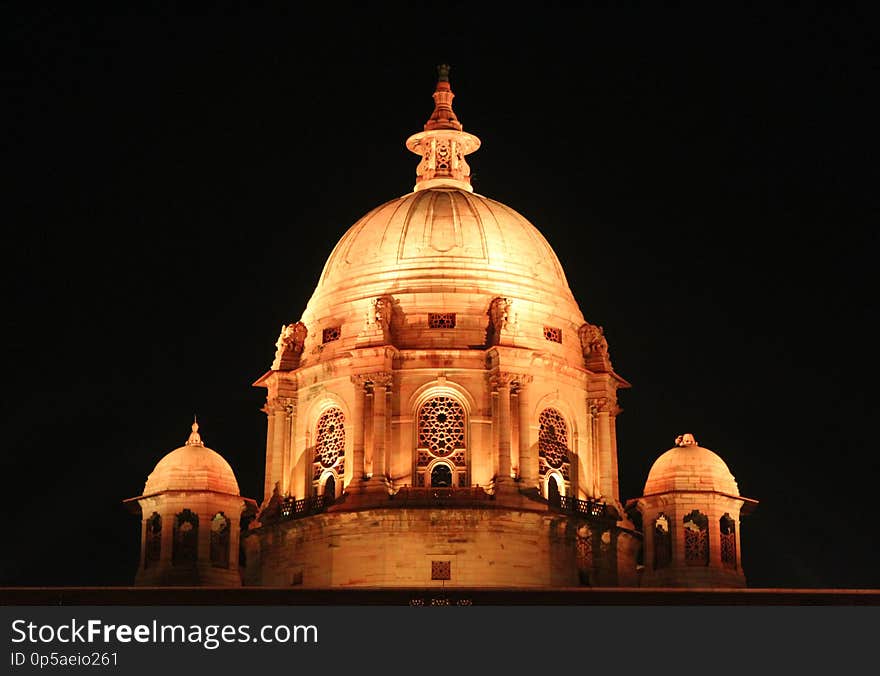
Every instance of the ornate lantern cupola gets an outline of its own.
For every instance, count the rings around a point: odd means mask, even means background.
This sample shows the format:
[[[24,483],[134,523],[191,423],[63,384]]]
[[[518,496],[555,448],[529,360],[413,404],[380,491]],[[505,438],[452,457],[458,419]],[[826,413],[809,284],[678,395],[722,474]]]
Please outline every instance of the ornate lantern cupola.
[[[470,168],[464,157],[480,148],[480,139],[463,131],[462,126],[452,108],[453,93],[449,81],[449,65],[443,64],[438,67],[438,80],[434,94],[435,109],[424,127],[424,131],[413,135],[406,141],[406,147],[423,158],[416,169],[417,177],[415,191],[438,187],[453,187],[473,192],[470,180]]]

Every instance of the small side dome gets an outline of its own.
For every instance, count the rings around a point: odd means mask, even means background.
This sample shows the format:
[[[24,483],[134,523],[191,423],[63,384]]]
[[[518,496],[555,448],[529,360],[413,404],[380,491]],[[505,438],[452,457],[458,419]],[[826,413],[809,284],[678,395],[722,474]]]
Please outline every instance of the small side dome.
[[[210,491],[235,495],[239,495],[239,487],[234,473],[230,465],[220,454],[209,448],[205,447],[198,432],[199,426],[195,421],[192,426],[192,431],[185,445],[170,452],[161,459],[147,479],[143,494],[148,495],[171,490],[202,491]]]
[[[674,491],[715,491],[739,497],[739,490],[734,477],[721,457],[712,451],[699,446],[692,434],[683,434],[676,439],[676,446],[663,453],[654,463],[648,475],[643,494],[646,496]]]

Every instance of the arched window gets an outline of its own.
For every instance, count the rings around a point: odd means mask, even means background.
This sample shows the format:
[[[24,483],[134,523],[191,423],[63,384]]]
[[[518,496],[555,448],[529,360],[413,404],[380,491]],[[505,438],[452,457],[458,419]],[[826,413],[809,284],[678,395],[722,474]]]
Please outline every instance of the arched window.
[[[176,515],[173,536],[172,565],[182,565],[196,563],[198,554],[198,527],[199,523],[198,516],[189,509],[185,509]]]
[[[230,534],[230,521],[222,512],[218,512],[213,518],[211,524],[210,554],[212,566],[222,568],[229,568]]]
[[[694,510],[683,518],[685,542],[685,564],[695,566],[708,565],[709,559],[708,518],[698,510]]]
[[[144,547],[144,567],[147,568],[159,562],[161,551],[161,539],[162,521],[161,516],[154,511],[150,518],[147,520]]]
[[[547,484],[547,499],[550,504],[556,506],[560,505],[561,499],[561,494],[557,476],[554,472],[548,477]]]
[[[339,407],[332,407],[323,412],[316,423],[315,436],[315,447],[313,465],[313,482],[315,493],[319,492],[319,483],[326,470],[330,469],[336,478],[344,476],[345,444],[345,436],[344,413]]]
[[[661,512],[654,522],[653,536],[654,558],[654,570],[668,566],[671,561],[672,546],[669,519]]]
[[[324,484],[323,496],[324,500],[324,505],[328,505],[335,501],[336,495],[336,482],[333,476],[329,475]]]
[[[734,569],[736,568],[736,547],[735,522],[726,512],[720,519],[721,547],[721,559],[723,567]]]
[[[539,475],[542,480],[551,469],[558,470],[567,485],[570,480],[570,463],[567,426],[563,417],[559,411],[553,408],[546,408],[539,415],[539,436],[538,440],[539,460]],[[555,486],[562,493],[567,493],[564,486]],[[551,484],[547,484],[549,490]]]
[[[449,466],[443,463],[438,463],[433,467],[431,474],[431,487],[451,487],[453,483],[453,476],[452,471]]]
[[[447,485],[451,487],[464,487],[469,485],[467,471],[466,448],[466,414],[462,405],[451,396],[441,395],[429,399],[420,407],[417,418],[417,448],[415,485],[424,486],[429,483],[432,487],[438,485],[435,481],[448,481]],[[438,458],[443,458],[446,462],[435,464],[430,475],[426,477],[427,468]]]

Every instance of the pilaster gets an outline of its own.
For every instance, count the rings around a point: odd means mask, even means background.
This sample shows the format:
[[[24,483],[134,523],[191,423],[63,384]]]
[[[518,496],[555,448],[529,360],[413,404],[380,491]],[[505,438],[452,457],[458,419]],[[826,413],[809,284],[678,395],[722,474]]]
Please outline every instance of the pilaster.
[[[516,394],[519,442],[518,443],[518,475],[524,488],[532,488],[538,484],[538,456],[532,439],[530,414],[530,387],[533,377],[529,375],[522,375],[517,379]]]
[[[596,480],[598,484],[598,494],[607,500],[617,502],[619,498],[617,467],[617,452],[613,428],[616,422],[616,415],[619,411],[615,398],[611,396],[597,396],[588,398],[588,411],[591,418],[594,422],[592,426],[594,433],[593,443],[595,450],[594,456],[597,462]]]
[[[361,489],[363,481],[367,474],[365,463],[365,426],[366,394],[367,384],[363,376],[352,376],[351,381],[353,385],[355,394],[354,399],[352,429],[352,449],[351,476],[346,483],[349,492],[355,492]]]

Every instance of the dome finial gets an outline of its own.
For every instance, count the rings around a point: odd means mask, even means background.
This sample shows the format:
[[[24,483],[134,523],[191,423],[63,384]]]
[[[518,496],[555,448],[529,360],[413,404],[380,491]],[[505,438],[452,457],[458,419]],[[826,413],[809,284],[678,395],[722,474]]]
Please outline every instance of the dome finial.
[[[437,67],[438,79],[433,98],[435,102],[435,109],[424,127],[426,131],[442,129],[453,129],[461,132],[462,126],[452,108],[452,101],[454,97],[449,80],[450,65],[442,64]]]
[[[433,96],[435,107],[422,132],[411,136],[406,143],[408,149],[421,156],[422,160],[417,168],[417,179],[415,190],[437,187],[453,187],[471,191],[470,176],[470,168],[463,157],[480,147],[480,140],[473,135],[463,132],[463,128],[452,108],[452,101],[454,97],[449,80],[450,65],[441,63],[437,68],[438,78]]]
[[[194,421],[191,427],[191,432],[186,443],[187,446],[203,446],[202,440],[198,432],[199,426],[197,422],[197,417],[198,416],[194,415]]]
[[[687,434],[677,435],[675,442],[676,446],[693,446],[698,445],[693,435],[689,433],[685,433]]]

